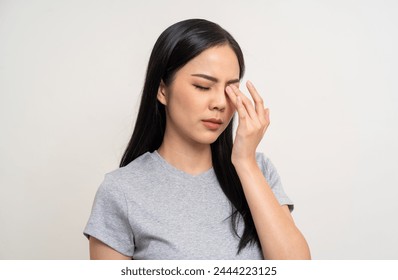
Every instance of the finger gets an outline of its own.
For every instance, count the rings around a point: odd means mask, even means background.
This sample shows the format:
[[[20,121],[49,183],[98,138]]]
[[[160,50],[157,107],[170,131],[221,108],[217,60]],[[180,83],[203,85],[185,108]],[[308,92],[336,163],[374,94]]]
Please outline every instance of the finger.
[[[236,86],[232,85],[230,85],[231,88],[236,95],[241,97],[242,103],[251,119],[256,120],[257,118],[257,114],[252,103],[249,98],[246,97]]]
[[[242,98],[239,96],[236,97],[237,101],[237,108],[239,119],[242,121],[246,118],[247,114],[247,112],[245,108],[245,107],[242,102]]]
[[[236,109],[237,107],[237,97],[235,93],[233,91],[228,85],[226,88],[226,91],[228,97],[229,97],[232,102],[232,103],[235,107]]]
[[[247,81],[246,85],[254,101],[255,107],[255,111],[256,111],[259,118],[262,122],[265,122],[266,120],[266,114],[264,106],[264,102],[262,98],[254,86],[250,81]]]
[[[270,119],[269,114],[270,114],[269,112],[269,108],[266,108],[265,110],[264,108],[265,114],[266,126],[265,124],[263,133],[265,133],[265,132],[267,129],[270,123]]]
[[[242,100],[240,96],[236,95],[232,88],[229,86],[227,86],[226,89],[227,94],[232,101],[238,113],[239,118],[242,119],[246,118],[247,113],[245,108],[242,102]]]

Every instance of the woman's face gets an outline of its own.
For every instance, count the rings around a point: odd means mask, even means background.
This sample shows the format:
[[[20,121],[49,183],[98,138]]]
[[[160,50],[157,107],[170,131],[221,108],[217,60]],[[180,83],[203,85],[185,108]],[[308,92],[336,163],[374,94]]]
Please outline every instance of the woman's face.
[[[236,55],[230,46],[226,45],[209,48],[191,60],[183,67],[176,72],[174,79],[169,86],[165,86],[162,82],[158,92],[158,100],[165,105],[166,113],[166,129],[165,136],[178,143],[182,141],[194,144],[210,144],[215,141],[228,125],[232,118],[235,109],[225,90],[227,85],[232,84],[239,86],[239,64]]]

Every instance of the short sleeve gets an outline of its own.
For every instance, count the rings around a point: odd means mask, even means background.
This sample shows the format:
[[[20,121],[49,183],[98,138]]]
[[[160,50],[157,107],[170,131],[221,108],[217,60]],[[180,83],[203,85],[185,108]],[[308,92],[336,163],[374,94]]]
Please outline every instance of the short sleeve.
[[[107,173],[104,180],[98,189],[96,194],[89,219],[83,233],[88,239],[91,235],[115,250],[126,256],[133,256],[134,250],[134,236],[129,221],[127,204],[125,196],[115,180]]]
[[[281,205],[288,205],[290,212],[292,212],[294,208],[294,205],[290,198],[286,194],[282,185],[281,179],[275,167],[269,158],[262,153],[256,153],[256,159],[262,171],[276,198]]]

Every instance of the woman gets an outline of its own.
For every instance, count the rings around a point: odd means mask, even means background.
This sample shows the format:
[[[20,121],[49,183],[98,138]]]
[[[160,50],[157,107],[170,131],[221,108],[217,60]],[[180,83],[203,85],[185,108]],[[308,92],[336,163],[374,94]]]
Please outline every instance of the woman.
[[[159,37],[151,53],[139,111],[133,134],[121,161],[120,168],[107,174],[96,195],[91,215],[84,232],[90,242],[90,258],[96,259],[310,259],[310,254],[306,241],[295,225],[290,212],[294,206],[282,189],[280,179],[270,160],[256,150],[269,124],[269,110],[265,108],[262,99],[252,84],[248,81],[247,88],[254,101],[254,105],[238,88],[244,72],[244,60],[240,47],[230,34],[215,23],[199,19],[180,21],[166,29]],[[233,116],[236,110],[239,119],[235,140],[232,136]]]

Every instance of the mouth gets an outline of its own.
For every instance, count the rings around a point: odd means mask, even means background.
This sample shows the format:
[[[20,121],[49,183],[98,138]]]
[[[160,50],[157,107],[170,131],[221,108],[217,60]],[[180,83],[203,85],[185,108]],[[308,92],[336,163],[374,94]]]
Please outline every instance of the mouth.
[[[211,119],[207,119],[203,120],[202,121],[205,127],[206,127],[211,130],[217,130],[223,123],[224,122],[220,119],[212,118]]]

